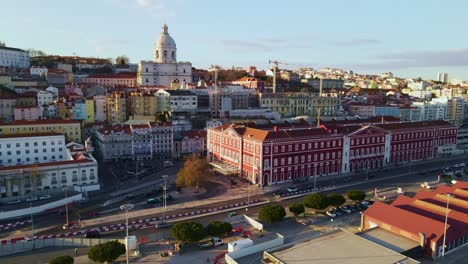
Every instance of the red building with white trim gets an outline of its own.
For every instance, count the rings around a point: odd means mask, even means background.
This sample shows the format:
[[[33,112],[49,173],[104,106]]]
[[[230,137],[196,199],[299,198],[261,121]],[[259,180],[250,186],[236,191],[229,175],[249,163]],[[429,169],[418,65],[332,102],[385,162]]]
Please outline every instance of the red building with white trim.
[[[342,173],[356,172],[381,168],[393,164],[404,163],[417,160],[431,159],[437,156],[437,148],[444,145],[455,144],[457,131],[455,127],[444,121],[373,123],[364,124],[360,119],[358,123],[340,123],[326,122],[319,127],[314,127],[301,125],[284,127],[271,125],[253,128],[247,124],[228,124],[218,127],[208,129],[207,140],[208,160],[217,163],[224,163],[235,169],[231,170],[248,179],[255,184],[264,185],[286,181],[301,177],[321,176]]]

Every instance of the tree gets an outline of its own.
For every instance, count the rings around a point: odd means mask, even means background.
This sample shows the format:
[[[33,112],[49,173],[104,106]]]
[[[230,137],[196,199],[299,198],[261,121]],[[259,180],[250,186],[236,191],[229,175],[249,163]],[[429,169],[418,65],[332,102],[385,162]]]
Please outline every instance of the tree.
[[[309,208],[314,208],[312,209],[320,210],[325,209],[328,205],[327,201],[326,196],[320,193],[312,193],[314,194],[307,195],[304,199],[304,205]]]
[[[99,244],[91,248],[88,253],[88,258],[96,262],[104,263],[109,262],[111,262],[117,259],[118,257],[126,252],[126,248],[124,244],[121,243],[116,240],[112,241],[110,241],[103,244]]]
[[[74,262],[74,258],[70,256],[60,256],[53,259],[48,263],[51,264],[73,264]]]
[[[278,204],[272,204],[270,205],[266,205],[261,208],[260,207],[259,215],[259,219],[265,222],[270,224],[281,221],[286,215],[285,209],[280,205]]]
[[[185,160],[183,168],[177,173],[176,186],[181,187],[195,187],[198,189],[199,186],[203,186],[206,182],[208,178],[213,176],[213,173],[209,165],[205,159],[201,158],[194,154],[189,157]]]
[[[115,62],[118,65],[127,65],[131,62],[130,61],[129,57],[125,55],[121,55],[121,56],[116,57]]]
[[[180,222],[173,225],[170,230],[172,237],[179,241],[191,243],[196,242],[206,237],[206,233],[205,230],[201,224],[194,222]]]
[[[296,216],[304,213],[305,212],[305,208],[303,203],[294,203],[289,206],[289,211],[295,215]]]
[[[366,197],[366,196],[365,192],[356,190],[350,190],[345,193],[345,194],[350,200],[357,201],[361,201],[365,199]]]
[[[327,198],[327,204],[329,205],[336,206],[340,206],[345,203],[346,200],[345,199],[343,196],[335,193],[331,193],[329,194],[328,194],[326,198]]]
[[[30,48],[26,51],[29,51],[31,57],[35,57],[46,56],[46,53],[40,50],[38,50]]]
[[[210,223],[209,223],[206,229],[207,234],[211,236],[220,236],[224,234],[226,234],[232,231],[233,228],[231,224],[226,222],[218,221],[214,221]]]

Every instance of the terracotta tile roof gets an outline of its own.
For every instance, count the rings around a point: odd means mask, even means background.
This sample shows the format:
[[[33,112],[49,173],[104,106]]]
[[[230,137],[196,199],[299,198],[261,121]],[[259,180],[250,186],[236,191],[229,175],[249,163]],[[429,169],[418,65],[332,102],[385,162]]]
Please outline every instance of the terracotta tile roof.
[[[379,127],[386,130],[395,130],[414,129],[416,128],[421,129],[435,127],[455,127],[449,123],[449,122],[441,120],[436,120],[434,121],[429,121],[407,122],[385,123],[384,124],[380,123],[375,124],[375,126]]]
[[[63,136],[63,134],[58,133],[54,133],[52,132],[50,133],[40,133],[22,134],[16,134],[0,135],[0,139],[5,138],[13,138],[36,137],[42,137],[59,136]]]
[[[190,130],[192,131],[187,131],[183,132],[183,136],[185,137],[192,138],[206,138],[207,136],[207,131],[203,130]]]
[[[373,205],[364,212],[364,215],[377,219],[387,225],[401,229],[403,231],[408,232],[419,237],[418,233],[422,233],[430,240],[439,240],[443,234],[444,226],[444,222],[437,221],[433,219],[417,214],[413,212],[377,201]]]
[[[80,124],[80,121],[67,119],[41,119],[39,120],[18,120],[6,123],[4,123],[0,122],[0,126],[6,126],[25,125],[37,125],[56,124]]]
[[[74,164],[89,163],[94,163],[94,161],[86,158],[87,159],[73,160],[57,161],[53,162],[49,162],[32,164],[24,165],[8,166],[0,167],[0,171],[6,171],[11,170],[24,169],[38,167],[45,167],[49,166],[66,165]]]

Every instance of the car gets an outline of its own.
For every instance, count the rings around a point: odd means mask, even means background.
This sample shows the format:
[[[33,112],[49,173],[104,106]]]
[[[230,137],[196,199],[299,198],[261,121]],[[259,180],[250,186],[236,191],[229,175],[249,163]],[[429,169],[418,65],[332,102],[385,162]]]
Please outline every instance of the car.
[[[39,199],[40,200],[46,200],[51,198],[51,195],[45,194],[47,195],[40,196]]]
[[[363,211],[367,209],[368,208],[360,203],[355,203],[357,204],[354,204],[356,208],[360,211]]]
[[[10,204],[16,204],[21,203],[21,200],[12,200],[14,201],[10,201],[6,204],[12,205]]]
[[[251,238],[253,236],[251,232],[249,231],[243,231],[241,236],[244,238]]]
[[[84,238],[100,238],[100,232],[97,230],[89,230],[91,231],[87,231],[84,236]]]
[[[147,203],[150,204],[158,203],[159,201],[159,199],[157,198],[149,198],[151,199],[147,199]]]
[[[291,193],[299,191],[299,188],[294,186],[292,187],[288,187],[287,190],[290,194]]]
[[[344,214],[345,213],[338,208],[335,208],[332,210],[333,212],[336,216],[340,216]]]
[[[26,201],[29,202],[37,201],[38,199],[38,197],[34,196],[27,198]]]
[[[228,217],[232,217],[237,215],[237,213],[235,212],[230,212],[229,214],[228,212]]]
[[[172,223],[164,222],[162,222],[155,225],[155,227],[156,229],[169,228],[172,226]]]
[[[353,211],[349,208],[348,207],[348,206],[343,205],[338,209],[340,209],[346,213],[349,214]]]
[[[284,191],[282,190],[277,190],[272,193],[275,195],[276,195],[280,196],[284,194]]]
[[[24,237],[24,242],[32,242],[30,241],[36,240],[36,237]]]
[[[301,219],[297,221],[299,222],[299,223],[303,225],[307,226],[311,223],[307,220]]]
[[[333,218],[337,217],[336,213],[332,210],[330,210],[326,212],[327,215]]]
[[[353,212],[359,211],[358,210],[358,209],[356,205],[354,204],[350,204],[352,205],[348,205],[348,208]]]

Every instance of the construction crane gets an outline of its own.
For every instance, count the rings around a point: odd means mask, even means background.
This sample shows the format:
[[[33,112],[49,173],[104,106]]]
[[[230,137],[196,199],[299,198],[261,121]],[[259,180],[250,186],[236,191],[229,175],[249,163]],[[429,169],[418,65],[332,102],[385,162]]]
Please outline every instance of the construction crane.
[[[217,90],[218,86],[218,72],[222,69],[221,66],[217,65],[211,65],[211,67],[207,70],[210,72],[214,72],[214,76],[215,90]]]

